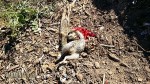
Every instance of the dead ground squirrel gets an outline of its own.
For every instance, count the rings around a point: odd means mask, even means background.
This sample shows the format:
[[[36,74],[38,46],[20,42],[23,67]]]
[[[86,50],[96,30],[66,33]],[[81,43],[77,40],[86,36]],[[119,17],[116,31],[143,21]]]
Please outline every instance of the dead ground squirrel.
[[[82,33],[78,31],[74,31],[68,34],[68,35],[70,39],[73,39],[73,40],[69,42],[62,47],[61,56],[59,56],[57,62],[56,60],[55,64],[62,63],[62,62],[66,63],[66,59],[75,59],[79,58],[79,54],[84,51],[85,45],[85,41],[84,37]],[[79,39],[74,39],[74,38],[75,34],[78,38],[79,36]]]

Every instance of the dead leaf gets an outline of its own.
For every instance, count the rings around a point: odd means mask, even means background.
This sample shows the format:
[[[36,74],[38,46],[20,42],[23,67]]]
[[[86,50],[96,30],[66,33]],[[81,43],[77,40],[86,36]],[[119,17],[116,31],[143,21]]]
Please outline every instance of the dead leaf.
[[[79,81],[82,81],[83,79],[83,75],[81,73],[77,73],[76,76]]]
[[[53,70],[54,69],[56,65],[54,63],[44,62],[42,66],[42,70],[45,72],[47,69]]]

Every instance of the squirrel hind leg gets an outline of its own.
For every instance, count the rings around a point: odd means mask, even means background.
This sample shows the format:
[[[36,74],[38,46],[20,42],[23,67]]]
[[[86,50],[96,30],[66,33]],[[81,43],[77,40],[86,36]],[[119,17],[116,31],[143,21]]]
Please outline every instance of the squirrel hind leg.
[[[73,53],[73,54],[66,56],[65,57],[63,61],[61,62],[63,63],[67,63],[66,59],[67,60],[72,59],[78,59],[79,58],[79,54],[77,53]]]
[[[61,58],[58,60],[57,60],[55,64],[58,64],[59,62],[59,64],[63,63],[67,63],[66,59],[67,60],[72,59],[78,59],[79,58],[79,54],[77,53],[73,53],[73,54],[65,56],[63,59]]]

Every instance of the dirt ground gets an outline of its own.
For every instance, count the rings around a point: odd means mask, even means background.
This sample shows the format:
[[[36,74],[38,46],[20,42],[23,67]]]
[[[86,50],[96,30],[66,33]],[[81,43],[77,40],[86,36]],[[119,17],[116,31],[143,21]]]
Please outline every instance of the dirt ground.
[[[71,28],[81,26],[86,28],[92,31],[96,34],[96,37],[91,37],[87,43],[88,48],[85,49],[85,52],[81,53],[80,58],[73,60],[68,60],[68,63],[63,65],[53,65],[57,58],[57,56],[51,56],[52,52],[59,52],[59,34],[51,30],[58,30],[60,26],[61,15],[62,11],[61,8],[65,5],[60,2],[56,5],[60,5],[52,16],[48,17],[43,17],[41,20],[42,27],[41,33],[34,33],[29,28],[27,32],[22,34],[22,36],[14,46],[14,47],[10,49],[7,53],[4,53],[4,50],[7,45],[3,46],[3,44],[8,43],[4,41],[6,40],[0,42],[1,43],[0,58],[0,80],[1,84],[19,84],[23,83],[27,84],[31,83],[38,84],[60,84],[63,82],[73,84],[102,84],[104,77],[105,79],[105,84],[150,84],[150,70],[149,59],[146,58],[143,52],[139,46],[137,42],[137,38],[135,37],[130,38],[128,34],[123,32],[125,32],[124,27],[120,23],[119,17],[116,13],[116,11],[112,9],[108,10],[102,10],[95,5],[92,0],[77,0],[75,6],[72,10],[70,20]]]

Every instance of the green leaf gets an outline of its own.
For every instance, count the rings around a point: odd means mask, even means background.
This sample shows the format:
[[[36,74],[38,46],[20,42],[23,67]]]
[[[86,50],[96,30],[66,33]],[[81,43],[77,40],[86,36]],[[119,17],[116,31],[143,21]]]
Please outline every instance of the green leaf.
[[[31,26],[33,31],[36,32],[37,32],[39,27],[38,23],[39,22],[35,20],[32,22],[32,26]]]

